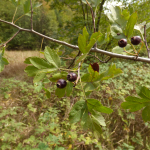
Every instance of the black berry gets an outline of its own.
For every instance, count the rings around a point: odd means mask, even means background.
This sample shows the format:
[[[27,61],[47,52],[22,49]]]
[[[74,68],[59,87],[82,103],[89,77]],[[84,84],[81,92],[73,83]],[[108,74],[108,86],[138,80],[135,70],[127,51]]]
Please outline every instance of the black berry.
[[[119,47],[123,47],[122,48],[126,46],[127,44],[127,40],[125,39],[120,39],[118,42]]]
[[[63,79],[59,79],[57,82],[57,87],[60,88],[65,88],[67,84],[67,82]]]
[[[67,80],[73,82],[77,79],[77,74],[73,73],[69,73],[67,76]]]
[[[134,45],[138,45],[141,41],[141,37],[139,36],[135,36],[131,38],[131,43]]]

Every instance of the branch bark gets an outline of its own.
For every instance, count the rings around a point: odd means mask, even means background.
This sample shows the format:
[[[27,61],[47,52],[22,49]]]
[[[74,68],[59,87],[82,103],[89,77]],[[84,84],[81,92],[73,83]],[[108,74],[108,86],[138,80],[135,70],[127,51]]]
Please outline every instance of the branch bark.
[[[149,59],[150,57],[150,48],[149,50],[146,38],[146,25],[144,25],[144,42],[147,50],[148,56]]]
[[[32,4],[32,0],[30,0],[31,10],[31,30],[33,30],[33,13]]]
[[[28,32],[33,33],[51,41],[59,44],[64,45],[73,49],[79,50],[79,47],[77,45],[73,45],[63,41],[57,40],[53,38],[47,36],[33,30],[29,29],[25,29],[18,26],[10,22],[0,19],[0,22],[2,22],[10,25],[14,27],[19,29],[18,33],[16,33],[17,35],[20,31],[24,31]],[[129,60],[133,60],[138,61],[150,63],[150,59],[148,58],[139,57],[137,58],[134,56],[130,56],[119,54],[114,53],[103,50],[97,48],[93,48],[92,47],[91,52],[94,52],[104,54],[113,58],[120,58]],[[2,45],[4,45],[3,43]]]
[[[86,26],[85,15],[85,13],[82,0],[80,0],[81,6],[82,6],[83,16],[85,26]]]
[[[96,32],[98,32],[99,28],[100,21],[101,17],[102,9],[103,11],[103,6],[106,0],[102,0],[101,5],[100,3],[99,14],[98,19],[96,27]]]
[[[17,35],[20,31],[19,29],[9,40],[4,43],[5,44],[0,45],[0,47],[8,45],[6,44],[9,43],[16,35],[17,37]]]

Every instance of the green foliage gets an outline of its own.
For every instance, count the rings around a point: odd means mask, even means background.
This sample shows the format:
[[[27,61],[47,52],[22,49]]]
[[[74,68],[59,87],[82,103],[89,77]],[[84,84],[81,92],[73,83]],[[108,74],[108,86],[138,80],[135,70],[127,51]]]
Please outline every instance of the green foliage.
[[[125,99],[127,101],[125,102],[124,102],[120,105],[125,109],[130,109],[131,112],[137,111],[142,109],[143,108],[144,108],[142,112],[142,117],[144,121],[150,121],[150,114],[149,116],[150,112],[149,114],[150,106],[150,90],[148,88],[144,87],[143,86],[138,94],[139,97],[140,95],[140,98],[136,97],[134,97],[130,96]]]
[[[83,30],[83,35],[81,34],[79,34],[78,40],[78,44],[80,51],[84,54],[90,53],[89,52],[90,50],[96,42],[100,37],[101,33],[100,35],[100,32],[96,32],[92,34],[89,43],[88,40],[89,35],[86,29],[86,27],[84,27]]]
[[[134,28],[135,25],[137,21],[137,13],[136,12],[132,14],[129,19],[126,26],[125,33],[126,37],[128,38],[132,35]]]
[[[117,62],[116,65],[114,63],[101,67],[100,72],[94,71],[89,63],[92,63],[87,58],[88,54],[96,42],[99,46],[106,45],[105,49],[107,49],[110,43],[112,52],[124,54],[124,50],[114,46],[116,42],[112,42],[112,37],[116,39],[126,38],[128,39],[136,32],[134,29],[139,30],[143,37],[143,25],[147,25],[147,31],[149,31],[150,23],[143,22],[137,25],[135,24],[138,20],[137,13],[130,8],[122,10],[120,7],[110,7],[111,13],[107,14],[112,26],[105,27],[104,34],[100,32],[91,33],[88,29],[92,30],[92,26],[88,19],[91,20],[88,16],[88,7],[85,7],[86,11],[85,12],[83,3],[87,3],[87,1],[83,0],[79,2],[82,6],[84,22],[78,22],[81,15],[68,19],[71,23],[77,22],[80,29],[77,28],[76,34],[80,33],[83,24],[89,26],[83,28],[83,34],[79,34],[78,39],[70,36],[72,36],[68,30],[68,36],[59,38],[70,41],[77,40],[81,56],[76,58],[74,68],[70,69],[65,68],[68,62],[66,61],[61,62],[59,55],[72,53],[63,48],[64,52],[59,52],[59,47],[57,51],[46,46],[43,53],[46,58],[34,57],[26,58],[25,63],[30,65],[24,70],[28,75],[34,77],[33,81],[35,87],[28,87],[28,83],[23,85],[17,82],[13,86],[8,84],[8,86],[1,88],[3,100],[8,101],[7,100],[11,101],[13,98],[10,93],[13,88],[22,87],[18,91],[24,94],[21,102],[13,108],[1,108],[0,134],[2,149],[9,149],[13,148],[22,149],[56,149],[60,150],[65,148],[70,149],[77,149],[79,146],[74,145],[74,142],[84,141],[83,145],[91,144],[91,150],[95,145],[101,150],[103,146],[98,141],[102,140],[103,143],[107,143],[108,149],[114,149],[115,146],[118,149],[135,149],[131,144],[138,139],[141,139],[141,134],[137,134],[135,138],[131,139],[129,135],[132,119],[135,120],[135,115],[131,116],[130,114],[123,115],[123,111],[118,106],[119,101],[124,101],[124,97],[134,92],[135,92],[135,83],[139,82],[140,84],[149,83],[149,79],[146,69],[144,76],[144,83],[141,79],[143,76],[143,66],[141,70],[143,64],[137,63],[138,69],[135,71],[135,66],[125,62],[121,64]],[[137,111],[142,109],[142,117],[145,122],[150,121],[150,115],[149,111],[150,107],[150,90],[144,86],[140,90],[138,93],[138,97],[128,96],[121,105],[123,109],[128,109],[132,112]],[[58,25],[62,31],[66,26],[66,31],[69,25],[68,21],[64,26],[61,18],[58,14],[58,5],[61,3],[57,0],[50,2],[57,5],[55,10],[49,13],[50,18],[45,15],[46,19],[42,20],[41,13],[37,11],[37,17],[39,14],[40,22],[49,27],[46,31],[44,26],[40,32],[49,36],[54,33],[53,37],[57,37],[57,29]],[[22,16],[26,15],[28,21],[30,14],[30,1],[16,1],[12,0],[13,3],[22,15],[20,18],[14,15],[12,21],[16,22],[21,26],[24,22]],[[67,85],[64,89],[56,88],[55,84],[60,79],[66,79],[68,72],[77,71],[79,75],[81,70],[82,77],[74,83],[67,81]],[[127,132],[127,135],[121,146],[117,146],[113,145],[113,135],[118,127]],[[7,60],[3,57],[4,53],[4,49],[0,55],[0,71],[4,70],[4,65],[8,64]],[[88,1],[93,8],[95,15],[98,9],[97,8],[101,1],[99,0],[90,0]],[[77,9],[76,0],[64,4],[64,0],[59,7],[64,7],[71,4],[71,9]],[[82,136],[83,131],[77,124],[78,121],[88,132]],[[33,28],[38,30],[39,26],[36,21],[39,17],[33,18],[33,24],[37,27]],[[41,5],[34,1],[33,6],[33,10]],[[115,115],[119,116],[121,121],[121,125],[116,123],[117,120]],[[27,136],[23,136],[22,132],[31,131],[31,133],[27,133]],[[128,52],[133,51],[128,44],[127,48]],[[91,141],[94,135],[97,139],[96,142]],[[112,105],[114,100],[118,100],[117,105]],[[122,70],[117,67],[124,69],[124,74],[120,77]],[[29,24],[25,22],[24,27],[27,28]],[[71,125],[67,120],[68,113]],[[41,91],[38,96],[33,94]],[[20,11],[22,6],[24,8],[24,12]],[[93,135],[89,135],[89,130],[91,130]],[[39,41],[35,39],[35,44],[40,42]],[[146,148],[150,147],[145,144],[144,147]],[[57,25],[56,21],[56,17],[59,22]],[[102,16],[98,14],[99,20]],[[48,19],[48,24],[44,24],[44,20],[46,23]],[[71,32],[74,31],[75,27],[73,27]],[[18,113],[23,113],[19,116],[18,118]],[[109,129],[104,126],[109,125]],[[14,20],[15,16],[19,19]],[[34,39],[31,35],[30,40]],[[12,29],[11,33],[16,31]],[[24,45],[28,45],[27,41]],[[87,72],[86,67],[89,66]],[[128,80],[132,78],[132,82]],[[53,31],[50,31],[52,26]],[[142,145],[147,139],[143,143],[138,145]],[[118,77],[115,79],[111,78]],[[75,12],[71,10],[70,12]],[[77,68],[75,67],[79,64]]]
[[[9,64],[8,60],[2,56],[4,56],[4,53],[5,49],[4,47],[0,54],[0,72],[2,72],[4,68],[4,66]]]

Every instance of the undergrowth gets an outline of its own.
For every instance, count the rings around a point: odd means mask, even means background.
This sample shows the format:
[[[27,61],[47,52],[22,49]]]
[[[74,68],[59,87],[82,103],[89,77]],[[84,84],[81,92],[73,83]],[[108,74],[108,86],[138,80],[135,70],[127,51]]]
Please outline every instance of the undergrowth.
[[[150,149],[149,141],[150,141],[150,123],[144,123],[141,117],[140,113],[129,113],[128,111],[121,109],[120,105],[128,95],[135,95],[138,84],[150,88],[150,70],[148,65],[140,62],[114,61],[115,65],[122,70],[123,74],[115,78],[103,82],[98,90],[92,93],[92,97],[99,99],[101,103],[113,109],[115,111],[110,115],[104,115],[106,120],[107,128],[102,126],[103,132],[101,135],[100,139],[95,139],[91,131],[84,131],[80,125],[70,124],[67,118],[70,111],[74,103],[78,101],[79,97],[84,93],[77,91],[73,91],[72,96],[68,97],[66,96],[60,99],[55,95],[54,90],[50,85],[49,88],[51,94],[49,99],[43,90],[41,90],[41,85],[34,85],[30,82],[26,81],[26,77],[24,81],[13,78],[1,78],[0,81],[0,147],[1,150],[61,150],[69,149],[76,150],[93,150],[129,150],[143,150],[145,146],[147,150]],[[111,63],[106,64],[101,64],[100,67],[101,72],[105,71]],[[87,68],[85,63],[83,70]]]

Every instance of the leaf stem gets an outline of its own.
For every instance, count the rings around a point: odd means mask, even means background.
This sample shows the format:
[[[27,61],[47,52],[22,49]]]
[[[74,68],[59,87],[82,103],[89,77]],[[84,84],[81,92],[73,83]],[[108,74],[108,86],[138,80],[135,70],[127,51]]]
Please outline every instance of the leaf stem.
[[[124,51],[129,54],[132,55],[137,56],[137,54],[130,53],[125,50],[125,49],[124,47]]]
[[[12,23],[13,23],[15,17],[18,7],[16,7],[15,12],[13,16]]]
[[[15,20],[14,25],[16,22],[17,21],[24,16],[26,15],[24,13],[23,15],[19,17],[19,18]]]
[[[77,70],[73,70],[69,69],[59,68],[61,70],[70,71],[77,72]]]

